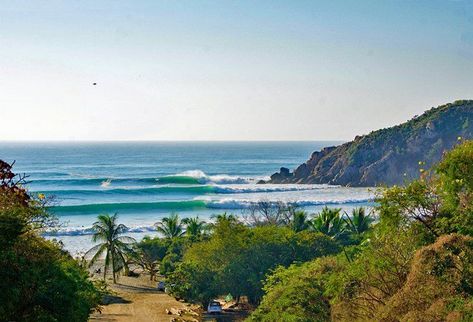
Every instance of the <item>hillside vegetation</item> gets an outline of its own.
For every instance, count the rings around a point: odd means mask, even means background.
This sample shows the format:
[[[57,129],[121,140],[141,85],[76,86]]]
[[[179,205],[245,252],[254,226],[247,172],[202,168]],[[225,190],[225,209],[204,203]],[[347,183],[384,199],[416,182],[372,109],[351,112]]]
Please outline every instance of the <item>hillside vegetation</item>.
[[[309,160],[298,167],[291,173],[287,168],[281,168],[280,172],[272,175],[269,183],[321,183],[354,186],[371,186],[400,184],[419,177],[421,170],[429,168],[440,160],[444,152],[449,150],[458,142],[458,138],[473,139],[473,100],[463,100],[433,108],[407,122],[390,128],[378,130],[363,136],[358,136],[352,141],[336,147],[328,147],[312,154]]]

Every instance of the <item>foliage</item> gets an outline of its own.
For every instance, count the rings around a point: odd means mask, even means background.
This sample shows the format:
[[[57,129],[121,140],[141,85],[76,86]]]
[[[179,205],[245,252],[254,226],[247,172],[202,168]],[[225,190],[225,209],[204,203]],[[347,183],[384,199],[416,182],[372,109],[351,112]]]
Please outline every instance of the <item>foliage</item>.
[[[362,207],[352,209],[351,217],[345,212],[344,220],[346,224],[346,230],[352,234],[356,236],[356,238],[360,238],[364,234],[369,231],[371,224],[375,221],[371,213],[366,214],[366,209]]]
[[[357,247],[358,251],[347,258],[344,270],[331,276],[327,285],[326,294],[332,298],[332,314],[334,319],[342,321],[365,320],[373,320],[376,313],[385,302],[403,286],[408,274],[411,260],[417,247],[419,247],[418,235],[415,229],[402,225],[397,226],[390,223],[381,222],[372,233],[368,241]]]
[[[217,275],[212,271],[210,267],[197,263],[185,261],[176,267],[173,271],[168,280],[169,284],[173,285],[170,293],[178,298],[181,298],[202,304],[203,307],[207,307],[208,303],[219,294],[219,290],[216,287],[218,286]]]
[[[405,283],[401,289],[389,299],[379,315],[379,319],[387,320],[418,321],[469,320],[473,318],[473,238],[454,234],[440,237],[434,244],[419,249],[415,255]]]
[[[473,141],[466,141],[445,155],[443,159],[435,169],[437,176],[437,193],[442,199],[442,215],[438,226],[444,232],[457,232],[473,236]]]
[[[290,228],[296,232],[298,232],[303,231],[309,229],[310,225],[310,220],[308,219],[308,215],[305,211],[301,210],[296,210],[291,213],[291,219],[289,224]]]
[[[0,279],[0,316],[4,319],[10,321],[87,321],[91,309],[97,306],[100,300],[100,293],[88,279],[88,274],[69,255],[62,251],[54,244],[36,236],[21,236],[12,247],[0,250],[0,266],[2,270],[2,279]]]
[[[465,142],[446,154],[441,162],[432,171],[423,171],[422,177],[403,186],[394,186],[381,192],[376,210],[380,219],[375,225],[371,216],[360,209],[355,209],[350,216],[344,215],[345,227],[339,229],[338,221],[340,217],[335,210],[325,210],[323,216],[316,217],[314,221],[315,229],[337,238],[344,245],[352,244],[335,257],[322,259],[337,262],[336,266],[324,275],[313,274],[306,279],[308,267],[317,267],[319,259],[300,266],[292,266],[288,269],[280,268],[266,279],[265,289],[266,293],[259,307],[250,319],[257,321],[277,320],[280,315],[289,321],[304,321],[304,316],[310,316],[310,309],[319,310],[324,320],[350,321],[468,321],[473,319],[473,270],[473,242],[471,238],[473,223],[472,203],[473,181],[473,143]],[[326,312],[320,309],[325,303],[329,303],[329,308]]]
[[[158,238],[152,238],[145,236],[140,242],[136,243],[128,253],[128,256],[131,262],[141,267],[145,272],[149,273],[151,280],[154,280],[159,268],[159,265],[165,257],[168,250],[168,242],[162,239]]]
[[[47,241],[38,235],[38,231],[50,226],[55,222],[55,218],[44,209],[43,203],[30,196],[21,184],[24,177],[17,177],[11,170],[11,166],[0,160],[0,244],[0,268],[2,275],[0,282],[0,319],[8,321],[87,321],[91,311],[98,306],[102,294],[88,279],[88,273],[57,244],[53,242]]]
[[[337,262],[334,258],[322,258],[300,265],[292,265],[288,268],[279,267],[273,271],[271,275],[266,279],[264,286],[265,296],[261,303],[255,312],[250,316],[249,321],[297,321],[299,322],[326,321],[330,320],[330,308],[329,299],[324,294],[324,284],[328,276],[339,270]]]
[[[297,233],[287,227],[282,227],[267,225],[251,228],[237,222],[229,220],[222,220],[215,225],[213,233],[209,240],[197,243],[191,245],[184,254],[183,261],[169,278],[171,284],[180,285],[173,290],[173,294],[181,298],[202,303],[202,299],[208,299],[210,295],[231,294],[238,300],[242,296],[247,296],[250,302],[257,303],[263,294],[262,289],[262,282],[269,271],[279,265],[287,266],[296,261],[303,261],[338,252],[339,248],[336,242],[330,238],[318,233],[306,231]],[[200,279],[190,277],[195,275],[207,277]],[[207,290],[204,297],[198,290]]]
[[[24,222],[28,230],[42,230],[46,228],[51,228],[57,225],[57,219],[46,210],[46,206],[50,200],[41,195],[35,197],[27,193],[27,191],[22,187],[26,184],[25,175],[17,175],[12,170],[13,165],[0,160],[0,211],[11,211],[15,212],[15,217]]]
[[[186,218],[182,220],[182,223],[186,225],[186,236],[193,242],[200,240],[205,236],[207,230],[207,226],[205,221],[201,221],[198,216],[197,217],[191,218]]]
[[[320,213],[316,214],[314,218],[311,223],[312,228],[316,231],[335,238],[341,237],[341,235],[345,233],[346,228],[345,223],[340,214],[341,210],[340,208],[332,208],[324,207]]]
[[[131,246],[130,244],[136,242],[133,238],[125,236],[120,236],[128,230],[128,229],[125,225],[116,223],[119,215],[115,214],[111,216],[107,214],[102,214],[97,217],[97,221],[93,225],[94,233],[92,237],[93,242],[102,241],[102,243],[97,244],[88,251],[85,256],[87,257],[92,256],[89,263],[89,267],[93,265],[105,254],[104,263],[104,280],[105,280],[108,269],[111,265],[113,278],[113,282],[116,283],[116,273],[122,269],[127,269],[127,260],[124,258],[129,251]]]
[[[458,233],[473,235],[473,141],[467,141],[446,154],[443,159],[434,169],[433,173],[428,173],[419,180],[415,180],[403,187],[395,186],[384,191],[378,200],[380,206],[381,214],[386,213],[391,216],[395,214],[404,218],[409,221],[416,221],[423,225],[434,238],[443,234]]]
[[[183,236],[185,232],[183,224],[180,219],[178,213],[172,213],[169,217],[165,217],[154,225],[159,233],[163,234],[164,238],[171,239],[177,238]]]

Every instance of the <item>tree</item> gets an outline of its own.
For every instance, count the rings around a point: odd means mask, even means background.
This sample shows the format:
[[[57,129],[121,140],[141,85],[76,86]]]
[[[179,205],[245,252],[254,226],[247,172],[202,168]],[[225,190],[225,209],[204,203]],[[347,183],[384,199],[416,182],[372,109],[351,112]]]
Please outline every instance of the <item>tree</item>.
[[[184,227],[177,213],[172,213],[169,217],[165,217],[160,221],[155,224],[155,226],[158,232],[164,235],[164,237],[168,239],[172,239],[177,238],[183,236],[185,232]]]
[[[14,211],[17,218],[22,220],[29,230],[41,231],[47,228],[55,228],[58,224],[57,218],[47,211],[47,207],[51,198],[47,198],[43,195],[36,196],[30,195],[24,187],[26,183],[27,176],[15,174],[12,170],[14,163],[10,164],[0,160],[0,211]]]
[[[190,240],[194,242],[201,239],[204,234],[205,234],[205,230],[207,229],[206,222],[204,221],[199,220],[199,216],[192,218],[186,218],[182,220],[182,223],[186,225],[186,235]]]
[[[366,209],[363,207],[359,207],[353,209],[350,216],[345,212],[344,220],[345,222],[347,232],[350,233],[350,237],[353,243],[357,243],[361,242],[362,237],[369,231],[371,227],[374,220],[371,213],[366,214]]]
[[[457,232],[463,234],[473,236],[473,141],[465,141],[449,152],[445,154],[441,162],[435,167],[436,177],[434,180],[437,189],[437,193],[442,199],[441,212],[437,225],[439,231],[446,233]]]
[[[101,241],[103,242],[91,248],[85,255],[87,257],[91,255],[90,266],[97,262],[98,259],[105,254],[104,273],[104,281],[106,277],[107,270],[111,265],[113,278],[113,282],[116,283],[116,272],[127,267],[127,262],[124,255],[129,251],[131,246],[130,244],[136,242],[132,237],[120,236],[128,230],[128,229],[124,224],[117,224],[118,214],[111,216],[107,214],[102,214],[97,217],[98,220],[93,224],[94,233],[92,237],[93,242]]]
[[[308,229],[310,226],[310,221],[308,218],[308,213],[302,210],[296,210],[291,213],[291,219],[289,224],[292,230],[296,231],[294,232],[299,232]]]
[[[341,208],[329,208],[325,206],[320,213],[316,214],[314,218],[311,222],[311,226],[315,231],[320,232],[329,236],[333,238],[338,238],[344,233],[346,228],[344,220],[340,217]]]
[[[458,233],[473,235],[473,141],[466,141],[445,154],[439,164],[433,167],[432,171],[427,171],[419,180],[415,180],[403,187],[394,186],[383,191],[377,200],[380,205],[381,214],[386,213],[391,214],[395,213],[409,221],[416,221],[427,229],[432,240],[443,234]]]
[[[150,274],[150,280],[154,280],[160,264],[166,255],[168,248],[168,243],[160,238],[152,238],[145,236],[142,240],[135,245],[129,253],[129,255],[131,262],[141,267],[142,269]]]
[[[279,267],[272,272],[266,279],[264,283],[264,290],[266,294],[257,309],[250,316],[249,321],[259,322],[282,321],[299,321],[303,322],[322,321],[330,321],[330,308],[329,299],[324,294],[324,285],[329,275],[338,269],[336,260],[333,258],[325,258],[302,264],[294,264],[287,268]]]
[[[339,248],[336,241],[325,235],[307,230],[297,233],[287,227],[268,225],[249,227],[233,221],[222,220],[216,223],[213,233],[208,240],[191,244],[185,251],[182,262],[170,276],[170,283],[177,285],[178,296],[190,301],[198,301],[203,304],[202,299],[207,299],[210,294],[230,294],[238,301],[241,296],[246,296],[251,303],[258,303],[263,294],[262,287],[262,282],[267,274],[273,269],[280,265],[285,267],[296,261],[310,260],[316,257],[329,255],[338,252]]]
[[[54,224],[56,218],[47,212],[42,201],[31,195],[22,187],[24,176],[18,176],[12,172],[12,166],[0,160],[0,270],[2,274],[0,281],[0,321],[87,321],[89,315],[98,305],[102,294],[88,278],[88,273],[57,243],[46,240],[39,235],[40,231]]]
[[[287,203],[281,202],[275,202],[263,199],[256,202],[252,202],[249,207],[248,212],[244,217],[246,222],[251,226],[274,225],[280,225],[287,224],[287,216],[289,207]]]

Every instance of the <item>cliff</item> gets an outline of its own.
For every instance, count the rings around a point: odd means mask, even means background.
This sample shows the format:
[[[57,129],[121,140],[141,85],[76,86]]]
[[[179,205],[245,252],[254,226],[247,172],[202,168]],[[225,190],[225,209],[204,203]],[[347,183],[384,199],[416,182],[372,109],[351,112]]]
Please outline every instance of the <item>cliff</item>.
[[[300,165],[292,172],[285,168],[281,168],[280,172],[273,174],[269,183],[320,183],[351,186],[371,186],[399,184],[419,176],[420,168],[428,168],[440,159],[444,151],[449,150],[461,139],[473,139],[473,100],[463,100],[433,108],[406,122],[396,126],[375,131],[367,135],[357,136],[354,140],[335,147],[328,147],[313,153],[308,161]]]

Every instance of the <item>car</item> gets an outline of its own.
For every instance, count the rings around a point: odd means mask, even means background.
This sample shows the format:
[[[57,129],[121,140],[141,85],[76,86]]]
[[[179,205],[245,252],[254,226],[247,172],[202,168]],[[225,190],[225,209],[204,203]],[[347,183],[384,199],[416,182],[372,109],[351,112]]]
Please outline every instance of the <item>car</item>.
[[[157,283],[157,287],[156,287],[158,291],[160,291],[164,292],[166,288],[166,283],[164,281],[160,281]]]
[[[220,303],[220,302],[214,300],[209,303],[207,311],[210,314],[217,314],[222,313],[222,307]]]

